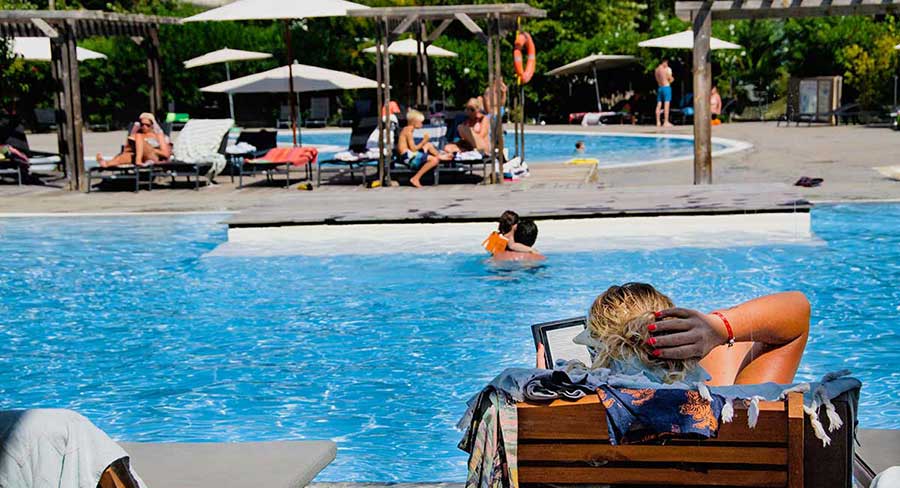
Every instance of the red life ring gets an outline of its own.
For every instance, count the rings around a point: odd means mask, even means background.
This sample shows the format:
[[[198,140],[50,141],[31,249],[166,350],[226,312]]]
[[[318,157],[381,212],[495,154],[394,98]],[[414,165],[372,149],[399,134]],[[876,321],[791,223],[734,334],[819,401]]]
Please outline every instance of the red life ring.
[[[532,37],[526,31],[518,34],[515,42],[514,53],[514,64],[516,73],[524,85],[527,84],[533,76],[536,68],[536,52],[534,43]],[[527,62],[523,68],[522,48],[525,47],[527,50]]]

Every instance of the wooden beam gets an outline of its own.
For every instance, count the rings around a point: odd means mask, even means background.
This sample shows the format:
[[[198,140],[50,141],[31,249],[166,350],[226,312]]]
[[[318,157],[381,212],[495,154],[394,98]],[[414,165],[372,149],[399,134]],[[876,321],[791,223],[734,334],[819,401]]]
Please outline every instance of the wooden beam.
[[[74,149],[70,129],[70,121],[68,116],[71,111],[69,106],[70,102],[68,92],[70,88],[68,76],[68,62],[63,58],[68,57],[64,47],[64,39],[58,37],[51,40],[51,72],[55,82],[55,91],[54,95],[57,130],[58,152],[62,159],[66,180],[66,189],[71,191],[77,188],[77,183],[75,166]]]
[[[394,141],[394,136],[391,125],[391,115],[390,111],[391,93],[390,68],[390,56],[388,52],[388,48],[393,39],[390,27],[390,18],[386,17],[382,19],[384,26],[383,30],[384,38],[384,53],[383,58],[384,64],[383,75],[384,85],[385,111],[383,115],[385,122],[383,125],[383,137],[386,142],[383,153],[383,169],[384,177],[381,183],[387,186],[391,186],[391,166]]]
[[[36,27],[43,33],[45,37],[53,38],[57,38],[60,34],[44,20],[39,18],[32,18],[31,20],[32,24]]]
[[[71,130],[74,149],[74,167],[76,172],[75,179],[76,184],[74,190],[87,191],[87,178],[84,160],[83,127],[83,118],[82,113],[79,66],[77,58],[77,25],[75,20],[66,20],[67,30],[65,48],[68,54],[69,64],[69,76],[71,103],[70,102],[71,112],[70,118],[72,122]]]
[[[452,24],[455,18],[450,18],[448,19],[443,19],[437,28],[429,34],[426,40],[427,43],[431,43],[441,36],[446,29]]]
[[[711,16],[710,11],[700,11],[693,24],[694,40],[693,58],[694,118],[694,184],[712,184],[711,134],[711,110],[710,106],[711,86],[711,62],[710,58]]]
[[[148,34],[146,41],[147,62],[148,78],[151,82],[150,91],[150,111],[157,117],[161,117],[164,104],[162,98],[162,85],[160,65],[160,45],[158,31],[153,28]]]
[[[476,34],[478,38],[484,42],[487,42],[489,38],[482,30],[474,20],[465,13],[460,13],[455,15],[455,18],[461,22],[471,33]]]
[[[778,0],[710,0],[706,1],[676,1],[676,16],[690,22],[702,10],[711,10],[713,20],[757,19],[772,18],[796,18],[859,15],[873,16],[875,15],[900,14],[900,0],[792,0],[785,2]]]
[[[394,30],[393,28],[392,34],[396,35],[400,35],[407,31],[412,24],[416,22],[419,18],[416,14],[406,16]]]
[[[368,9],[348,10],[347,15],[352,17],[389,18],[404,18],[410,15],[416,15],[422,18],[434,19],[451,18],[457,14],[466,14],[473,17],[485,18],[496,15],[519,17],[546,17],[546,11],[523,3],[514,3],[510,4],[455,5],[395,7],[370,8]]]
[[[379,154],[378,159],[378,177],[379,181],[383,181],[384,177],[384,148],[385,144],[384,135],[384,119],[381,115],[386,106],[384,99],[384,75],[383,77],[384,62],[383,57],[387,55],[385,51],[387,46],[383,44],[384,39],[381,32],[382,26],[382,22],[376,22],[376,79],[377,83],[376,94],[377,109],[376,110]],[[364,114],[358,114],[360,117]]]

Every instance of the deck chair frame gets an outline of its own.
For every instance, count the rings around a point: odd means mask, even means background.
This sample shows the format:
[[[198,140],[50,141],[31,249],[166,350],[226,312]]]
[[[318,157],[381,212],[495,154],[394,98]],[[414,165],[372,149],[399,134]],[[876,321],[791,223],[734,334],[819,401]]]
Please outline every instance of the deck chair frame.
[[[703,486],[747,486],[800,488],[804,486],[804,414],[801,393],[792,393],[782,402],[760,402],[760,415],[756,427],[751,429],[747,423],[747,409],[736,402],[733,422],[721,424],[717,438],[702,440],[669,440],[660,444],[610,445],[604,408],[597,396],[587,397],[575,402],[555,401],[548,405],[518,403],[518,437],[519,481],[521,485],[546,484],[658,485]]]

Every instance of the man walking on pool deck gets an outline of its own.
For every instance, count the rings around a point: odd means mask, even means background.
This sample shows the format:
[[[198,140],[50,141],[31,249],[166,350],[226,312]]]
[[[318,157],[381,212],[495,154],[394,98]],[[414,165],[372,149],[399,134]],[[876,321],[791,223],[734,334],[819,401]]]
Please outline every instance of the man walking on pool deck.
[[[656,126],[660,128],[660,112],[664,111],[664,127],[673,127],[669,120],[670,107],[672,98],[672,91],[671,84],[674,80],[672,70],[669,66],[667,57],[663,59],[654,72],[655,78],[658,85],[657,100],[657,104],[655,112],[656,118]]]

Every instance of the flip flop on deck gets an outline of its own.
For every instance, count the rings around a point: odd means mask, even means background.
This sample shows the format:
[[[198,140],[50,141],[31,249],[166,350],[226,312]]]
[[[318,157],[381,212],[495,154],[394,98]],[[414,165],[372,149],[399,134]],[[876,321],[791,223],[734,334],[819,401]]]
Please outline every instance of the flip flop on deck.
[[[122,448],[129,453],[131,466],[150,487],[211,488],[215,487],[246,488],[268,487],[277,488],[303,488],[336,457],[336,444],[331,441],[279,441],[274,442],[218,443],[121,443]]]

